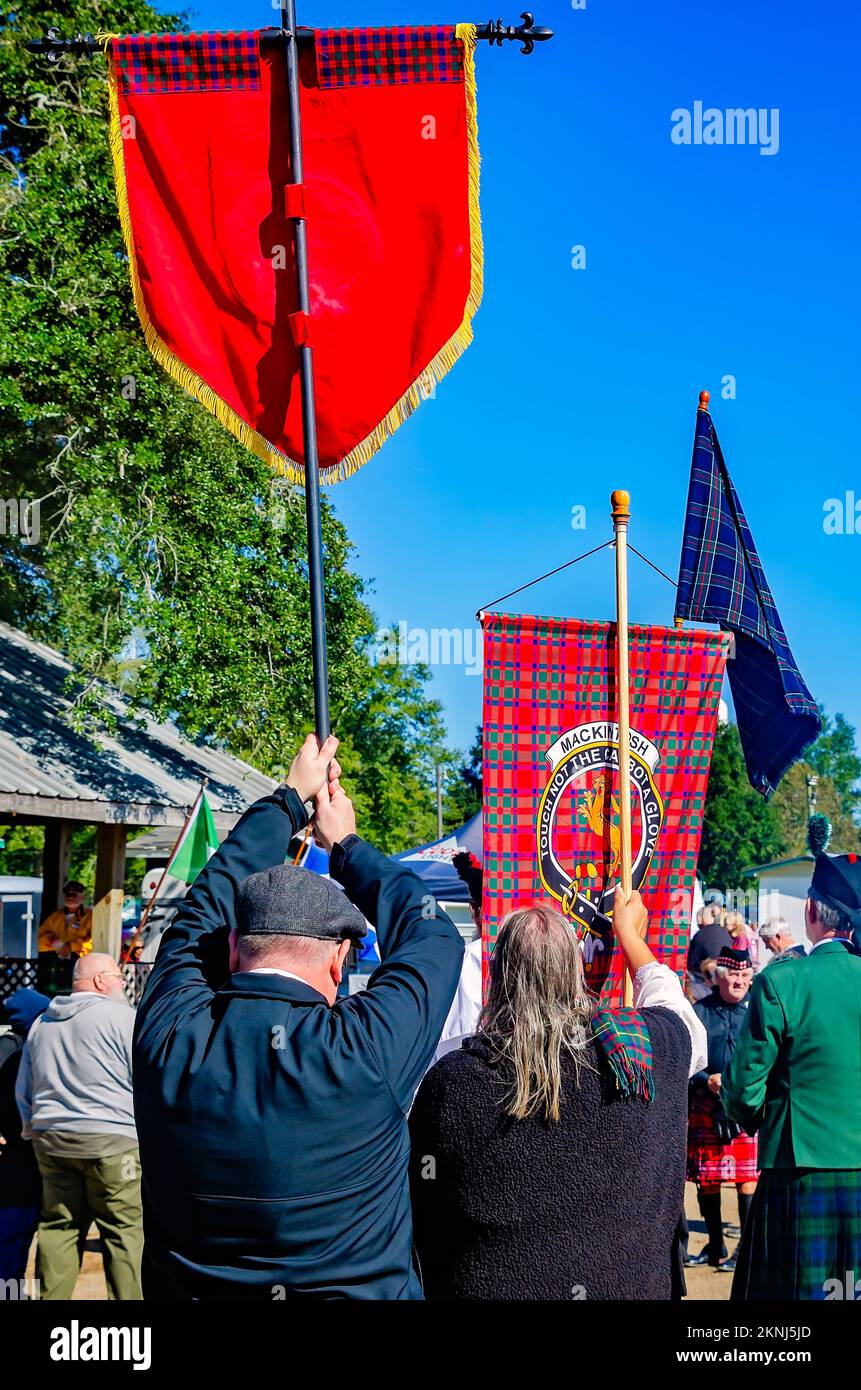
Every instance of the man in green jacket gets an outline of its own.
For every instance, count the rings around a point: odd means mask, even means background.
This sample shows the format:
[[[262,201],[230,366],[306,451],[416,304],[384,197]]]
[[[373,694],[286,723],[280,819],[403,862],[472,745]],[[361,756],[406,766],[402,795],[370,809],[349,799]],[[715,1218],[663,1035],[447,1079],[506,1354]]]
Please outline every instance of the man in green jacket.
[[[805,911],[806,929],[813,948],[808,956],[784,956],[756,979],[746,1023],[722,1082],[725,1112],[751,1134],[758,1132],[761,1177],[740,1246],[732,1300],[821,1300],[843,1296],[850,1270],[861,1272],[861,958],[857,943],[861,927],[861,856],[825,854],[830,827],[824,817],[813,817],[810,838],[816,861]]]

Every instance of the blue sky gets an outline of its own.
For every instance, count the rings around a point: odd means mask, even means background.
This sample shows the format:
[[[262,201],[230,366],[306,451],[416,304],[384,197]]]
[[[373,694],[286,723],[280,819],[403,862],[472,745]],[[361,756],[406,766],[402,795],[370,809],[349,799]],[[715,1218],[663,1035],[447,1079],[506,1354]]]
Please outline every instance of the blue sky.
[[[382,620],[428,629],[470,626],[479,605],[608,538],[610,489],[627,486],[632,496],[631,541],[670,574],[677,570],[698,391],[711,389],[713,418],[795,654],[815,697],[860,726],[861,534],[825,534],[825,500],[861,490],[857,440],[851,425],[858,402],[858,115],[856,59],[861,31],[858,9],[844,0],[643,4],[628,0],[587,0],[585,9],[536,0],[536,22],[553,26],[557,37],[530,57],[481,45],[477,58],[486,287],[471,349],[418,413],[364,470],[329,492],[357,547],[356,567],[374,583],[373,603]],[[677,145],[671,140],[672,112],[695,104],[779,110],[779,149],[773,156],[744,145]],[[599,618],[613,615],[612,557],[608,551],[511,602],[510,609]],[[299,22],[319,26],[485,21],[482,5],[301,0]],[[432,686],[445,705],[451,742],[465,748],[480,717],[481,681],[460,668],[438,667]],[[671,587],[632,557],[630,611],[633,621],[671,622]],[[265,3],[207,0],[195,9],[194,28],[252,28],[278,22]],[[586,531],[571,528],[572,506],[586,507]],[[586,269],[571,269],[574,245],[586,247]],[[726,376],[735,377],[736,399],[720,398]],[[502,17],[519,23],[516,5]]]

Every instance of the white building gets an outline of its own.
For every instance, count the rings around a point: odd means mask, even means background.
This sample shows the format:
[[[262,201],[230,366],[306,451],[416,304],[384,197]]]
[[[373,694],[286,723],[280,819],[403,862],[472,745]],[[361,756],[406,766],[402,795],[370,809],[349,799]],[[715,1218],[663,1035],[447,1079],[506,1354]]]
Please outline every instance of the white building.
[[[813,855],[806,854],[798,857],[751,867],[745,870],[745,875],[759,879],[758,920],[760,924],[773,917],[782,917],[790,924],[797,942],[802,943],[806,938],[804,916],[804,908],[812,876],[814,861]]]

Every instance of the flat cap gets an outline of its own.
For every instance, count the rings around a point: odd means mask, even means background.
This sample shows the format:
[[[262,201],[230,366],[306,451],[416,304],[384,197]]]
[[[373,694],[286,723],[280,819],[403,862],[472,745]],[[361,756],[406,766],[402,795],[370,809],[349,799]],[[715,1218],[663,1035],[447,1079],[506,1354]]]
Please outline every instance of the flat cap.
[[[240,935],[263,934],[303,936],[323,940],[360,940],[368,934],[365,919],[344,894],[331,880],[299,866],[284,864],[249,876],[241,883],[237,897],[237,926]]]

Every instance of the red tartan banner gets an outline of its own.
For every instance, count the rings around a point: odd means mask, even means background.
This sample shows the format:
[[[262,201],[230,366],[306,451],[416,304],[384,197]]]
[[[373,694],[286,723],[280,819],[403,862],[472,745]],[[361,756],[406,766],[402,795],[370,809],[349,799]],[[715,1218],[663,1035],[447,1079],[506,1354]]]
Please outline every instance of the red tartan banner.
[[[289,107],[283,48],[252,33],[191,34],[110,39],[111,138],[118,200],[137,310],[151,352],[170,373],[246,445],[280,471],[302,481],[304,464],[298,347],[310,341],[314,357],[320,473],[324,482],[334,482],[360,467],[419,405],[472,341],[471,320],[481,298],[482,268],[473,25],[450,27],[319,31],[300,50],[304,190],[291,190]],[[306,218],[310,285],[310,316],[299,312],[292,216]]]
[[[544,900],[564,912],[580,935],[589,983],[609,1003],[622,1002],[622,960],[607,932],[613,887],[620,878],[615,628],[612,624],[491,613],[484,616],[483,910],[487,950],[492,949],[499,922],[509,910]],[[648,940],[657,957],[676,970],[683,969],[708,775],[728,644],[724,634],[649,626],[629,628],[633,875],[651,913]]]

